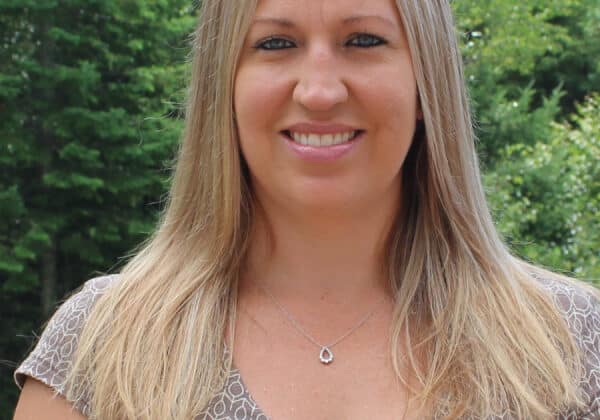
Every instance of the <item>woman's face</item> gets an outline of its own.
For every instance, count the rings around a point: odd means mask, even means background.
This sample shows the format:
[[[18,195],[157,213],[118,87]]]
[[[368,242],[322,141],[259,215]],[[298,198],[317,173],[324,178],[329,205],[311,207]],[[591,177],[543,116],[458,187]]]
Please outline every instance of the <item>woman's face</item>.
[[[299,210],[344,210],[395,202],[400,194],[401,168],[412,140],[418,115],[416,83],[407,42],[394,0],[260,0],[241,55],[235,82],[234,104],[241,149],[250,170],[254,192],[260,201]]]

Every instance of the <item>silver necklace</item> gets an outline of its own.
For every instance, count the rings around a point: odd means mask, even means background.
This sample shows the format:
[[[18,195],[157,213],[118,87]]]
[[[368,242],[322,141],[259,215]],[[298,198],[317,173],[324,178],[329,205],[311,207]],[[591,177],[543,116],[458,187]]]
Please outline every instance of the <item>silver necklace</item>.
[[[257,285],[269,298],[285,316],[291,325],[300,333],[312,343],[316,345],[320,349],[319,358],[320,362],[325,365],[332,363],[334,359],[334,355],[331,349],[358,329],[370,319],[379,308],[380,304],[385,301],[386,297],[379,301],[375,308],[368,313],[352,328],[336,340],[330,344],[324,345],[318,342],[309,334],[305,330],[288,310],[280,304],[270,292],[265,288],[258,284]]]

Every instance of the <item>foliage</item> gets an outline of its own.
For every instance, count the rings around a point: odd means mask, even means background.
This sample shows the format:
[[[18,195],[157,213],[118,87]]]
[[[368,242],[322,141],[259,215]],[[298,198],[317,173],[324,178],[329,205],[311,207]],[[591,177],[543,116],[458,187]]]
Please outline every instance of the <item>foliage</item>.
[[[531,145],[520,144],[507,146],[501,151],[503,164],[487,174],[486,183],[490,190],[489,196],[492,206],[496,209],[499,228],[514,246],[516,251],[525,257],[540,264],[585,278],[596,280],[600,286],[600,175],[600,120],[598,116],[600,97],[595,95],[578,107],[578,113],[572,117],[572,123],[551,124],[552,134],[548,140]]]
[[[485,170],[488,195],[499,228],[518,254],[537,263],[600,283],[598,252],[600,248],[598,198],[599,169],[598,138],[598,96],[591,97],[578,108],[577,103],[585,100],[585,96],[600,92],[600,3],[596,0],[568,0],[562,1],[536,0],[525,2],[494,0],[483,2],[475,0],[458,0],[453,2],[466,66],[465,72],[473,102],[479,142],[478,147]],[[578,112],[568,122],[569,116],[574,110]]]
[[[0,217],[5,222],[0,225],[0,303],[2,308],[0,347],[3,359],[17,362],[33,339],[14,338],[36,330],[61,297],[98,271],[107,271],[154,227],[159,200],[166,190],[166,167],[172,157],[180,130],[179,103],[185,82],[187,39],[194,23],[194,11],[188,1],[179,0],[142,1],[85,0],[0,0],[0,38],[3,58],[0,62],[0,107],[3,117],[0,123]],[[0,388],[15,398],[16,390],[8,374],[0,377]],[[0,413],[10,413],[12,409],[6,397],[1,397]]]
[[[566,0],[562,1],[538,0],[523,2],[500,0],[481,1],[473,0],[455,0],[454,5],[466,66],[465,75],[469,84],[481,141],[478,148],[487,167],[493,167],[500,158],[499,151],[509,144],[533,144],[550,135],[550,121],[565,118],[588,93],[600,91],[600,3],[596,0]]]

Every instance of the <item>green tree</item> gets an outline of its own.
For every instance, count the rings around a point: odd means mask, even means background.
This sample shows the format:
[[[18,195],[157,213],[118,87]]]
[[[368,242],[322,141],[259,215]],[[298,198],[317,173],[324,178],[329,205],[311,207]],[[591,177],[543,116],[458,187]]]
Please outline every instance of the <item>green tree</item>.
[[[495,0],[483,2],[475,0],[455,0],[453,4],[458,23],[458,29],[466,65],[466,74],[474,107],[480,141],[479,149],[486,167],[494,168],[500,158],[500,151],[508,144],[533,144],[551,135],[550,121],[565,119],[575,108],[576,102],[582,101],[587,94],[600,91],[600,0],[567,0],[563,1],[535,0],[526,2]]]
[[[185,80],[187,45],[186,40],[194,25],[194,11],[190,2],[181,0],[129,1],[101,0],[0,0],[0,34],[2,53],[0,64],[0,107],[3,117],[0,124],[0,219],[0,255],[1,359],[15,361],[20,359],[32,340],[16,338],[25,331],[34,331],[67,291],[76,287],[96,270],[107,270],[153,228],[158,202],[165,191],[165,167],[172,156],[180,129],[179,103]],[[1,375],[0,389],[9,393],[0,399],[0,412],[10,414],[16,392],[9,375]]]
[[[584,278],[600,281],[598,222],[598,151],[597,96],[578,108],[576,103],[584,101],[585,96],[600,92],[600,0],[567,0],[563,1],[537,0],[525,2],[498,0],[483,2],[472,0],[457,0],[452,3],[456,13],[466,66],[466,74],[473,103],[479,140],[478,147],[485,168],[488,193],[500,229],[512,244],[516,252],[534,262]]]
[[[531,145],[510,145],[501,151],[503,164],[486,175],[486,183],[489,188],[492,207],[496,209],[499,228],[517,252],[527,258],[540,264],[600,283],[600,187],[600,120],[597,115],[600,104],[600,95],[590,98],[577,108],[578,112],[572,118],[571,122],[551,124],[552,134],[549,140]]]

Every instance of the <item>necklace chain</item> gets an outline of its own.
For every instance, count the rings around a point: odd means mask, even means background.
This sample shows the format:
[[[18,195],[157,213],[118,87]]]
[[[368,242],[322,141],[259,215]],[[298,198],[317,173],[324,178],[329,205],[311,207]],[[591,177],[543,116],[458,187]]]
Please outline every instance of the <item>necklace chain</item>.
[[[329,345],[324,345],[315,340],[300,324],[292,314],[264,287],[257,283],[257,285],[269,298],[285,316],[290,324],[300,333],[313,344],[320,348],[320,352],[319,356],[320,360],[323,364],[330,364],[333,360],[333,354],[331,349],[361,327],[363,325],[372,317],[379,308],[380,304],[386,300],[386,297],[380,300],[376,306],[368,313],[353,327]]]

